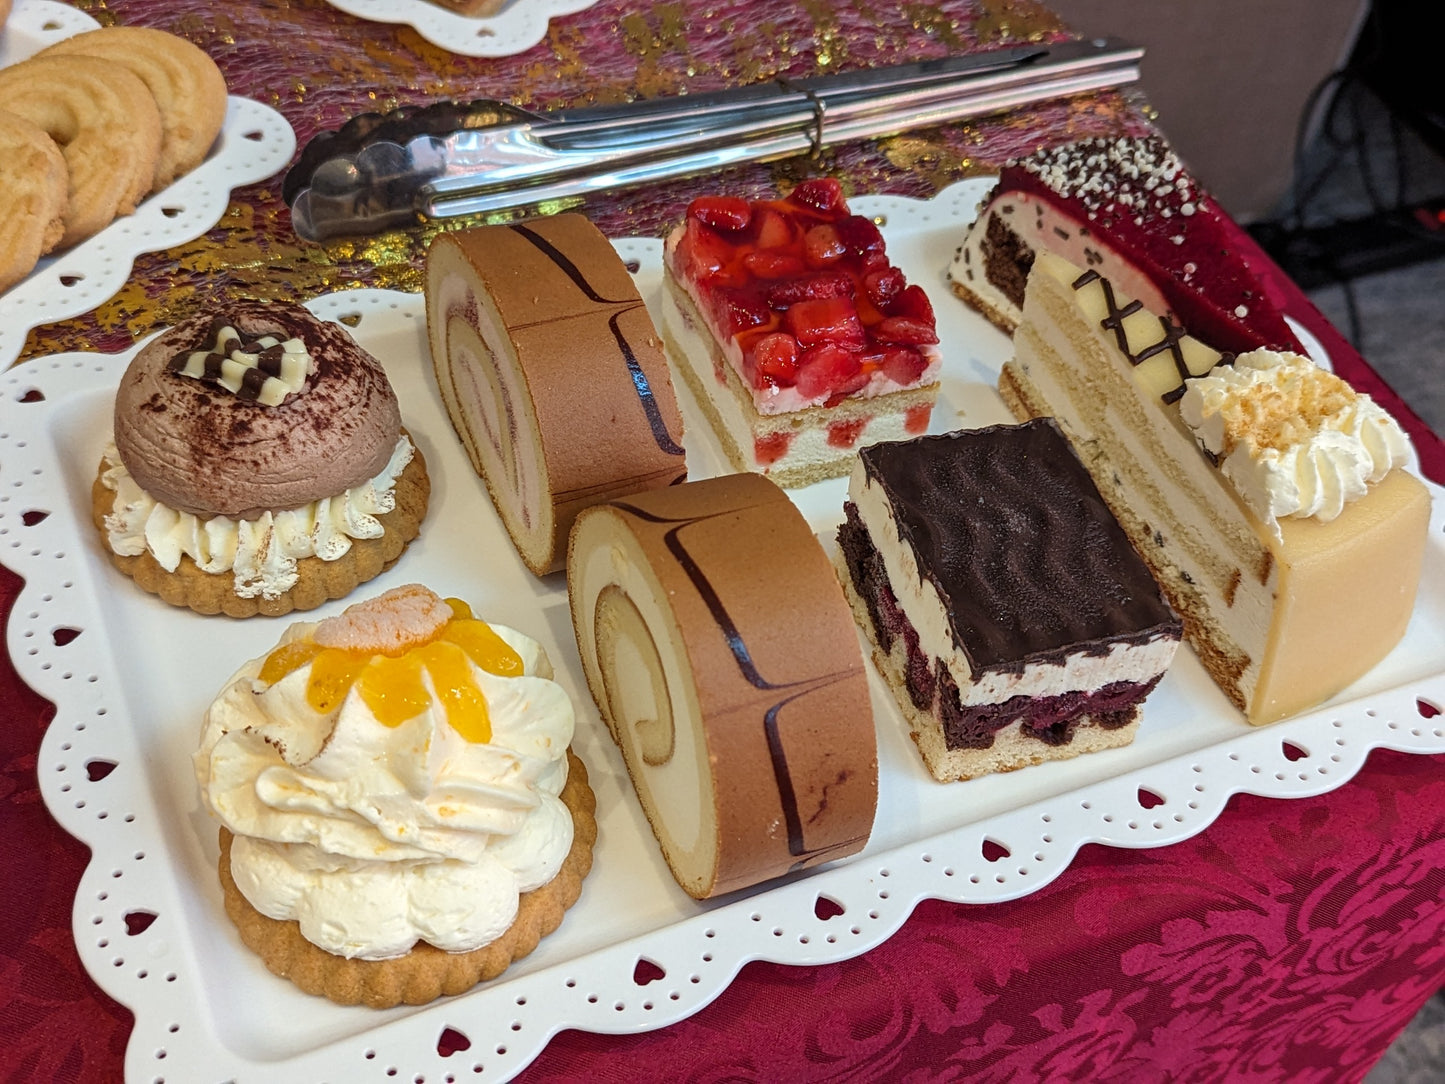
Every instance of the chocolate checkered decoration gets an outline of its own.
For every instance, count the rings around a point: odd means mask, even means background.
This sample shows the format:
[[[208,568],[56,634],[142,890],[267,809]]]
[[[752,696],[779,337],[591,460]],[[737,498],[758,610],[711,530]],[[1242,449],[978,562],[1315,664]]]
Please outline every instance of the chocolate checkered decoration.
[[[263,406],[276,406],[301,389],[312,369],[312,360],[302,340],[295,338],[283,340],[269,334],[247,340],[222,317],[216,317],[209,327],[204,341],[212,344],[209,349],[179,352],[168,363],[169,371],[221,387],[243,400],[255,402]]]

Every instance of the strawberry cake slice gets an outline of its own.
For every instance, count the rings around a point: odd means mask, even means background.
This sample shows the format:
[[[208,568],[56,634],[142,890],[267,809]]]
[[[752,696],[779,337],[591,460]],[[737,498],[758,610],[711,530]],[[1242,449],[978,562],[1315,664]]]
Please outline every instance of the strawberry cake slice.
[[[938,392],[939,351],[933,309],[921,286],[911,285],[888,258],[883,237],[872,220],[849,212],[837,180],[826,178],[800,183],[786,199],[755,201],[719,196],[694,199],[684,222],[666,239],[664,338],[670,354],[713,427],[734,470],[764,473],[781,486],[794,487],[849,473],[857,448],[925,433]]]
[[[1242,353],[1265,347],[1299,352],[1303,349],[1257,275],[1233,249],[1224,215],[1162,138],[1149,136],[1085,140],[1043,150],[1005,165],[952,262],[947,279],[956,294],[1010,335],[1020,324],[1026,282],[1038,252],[1052,252],[1080,268],[1102,275],[1122,294],[1139,300],[1150,313],[1169,317],[1192,337],[1221,352]]]

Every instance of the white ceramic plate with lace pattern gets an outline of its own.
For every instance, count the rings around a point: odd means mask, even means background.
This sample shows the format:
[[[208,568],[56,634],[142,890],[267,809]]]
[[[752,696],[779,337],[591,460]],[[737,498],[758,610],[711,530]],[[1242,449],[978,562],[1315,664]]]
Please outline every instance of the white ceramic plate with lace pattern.
[[[362,19],[409,25],[430,42],[453,53],[477,57],[505,57],[524,52],[536,45],[546,36],[550,20],[591,8],[598,0],[508,0],[496,14],[488,16],[466,16],[425,0],[327,0],[332,6]]]
[[[106,302],[125,285],[137,256],[169,248],[200,236],[222,219],[232,189],[264,180],[284,167],[296,149],[293,127],[276,110],[247,98],[230,96],[221,134],[201,165],[143,201],[132,215],[118,217],[98,234],[70,248],[43,257],[28,276],[0,295],[0,369],[11,364],[21,353],[31,328],[78,316]],[[18,0],[0,36],[0,68],[21,61],[49,45],[100,25],[84,12],[50,0]]]

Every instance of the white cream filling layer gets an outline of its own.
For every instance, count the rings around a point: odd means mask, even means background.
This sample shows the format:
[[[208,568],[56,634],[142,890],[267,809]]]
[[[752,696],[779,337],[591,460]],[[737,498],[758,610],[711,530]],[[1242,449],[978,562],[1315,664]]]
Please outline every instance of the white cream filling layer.
[[[295,563],[309,556],[332,562],[345,555],[355,538],[380,538],[386,531],[377,518],[396,508],[396,482],[414,455],[411,442],[403,433],[382,472],[362,486],[283,512],[264,512],[252,521],[215,515],[207,519],[166,506],[142,489],[122,463],[113,441],[106,447],[101,468],[100,482],[115,493],[115,501],[105,519],[106,542],[122,557],[135,557],[148,552],[166,572],[174,572],[186,555],[205,573],[231,572],[236,594],[242,598],[275,599],[293,587],[299,577]]]
[[[551,535],[550,504],[544,502],[544,464],[536,453],[541,441],[526,405],[530,399],[525,376],[518,367],[510,335],[487,300],[476,294],[465,264],[459,259],[450,275],[438,275],[429,309],[434,315],[431,339],[435,366],[446,375],[440,382],[450,417],[468,447],[473,460],[496,493],[498,507],[513,534],[532,538]],[[476,324],[468,323],[463,314],[472,310],[476,315]]]
[[[1143,644],[1114,643],[1105,656],[1081,651],[1066,654],[1061,662],[1030,662],[1018,672],[987,671],[975,674],[964,651],[955,642],[946,607],[933,584],[921,575],[912,548],[901,542],[893,510],[882,487],[870,480],[860,459],[850,477],[849,496],[881,557],[898,605],[918,633],[920,650],[932,661],[943,661],[958,686],[961,704],[968,706],[1002,703],[1014,697],[1048,697],[1071,693],[1093,693],[1115,682],[1147,683],[1166,670],[1177,648],[1178,638],[1157,637]]]

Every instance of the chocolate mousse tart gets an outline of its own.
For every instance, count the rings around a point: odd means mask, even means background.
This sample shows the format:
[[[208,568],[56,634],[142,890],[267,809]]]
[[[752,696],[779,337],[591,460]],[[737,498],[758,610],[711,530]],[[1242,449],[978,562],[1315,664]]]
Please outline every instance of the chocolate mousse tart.
[[[138,352],[121,379],[115,402],[113,442],[105,449],[92,490],[92,515],[112,564],[166,602],[204,614],[279,616],[339,598],[392,565],[419,532],[431,488],[423,457],[402,427],[397,399],[381,365],[339,325],[321,320],[299,305],[238,300],[219,314],[193,317],[162,333]]]

